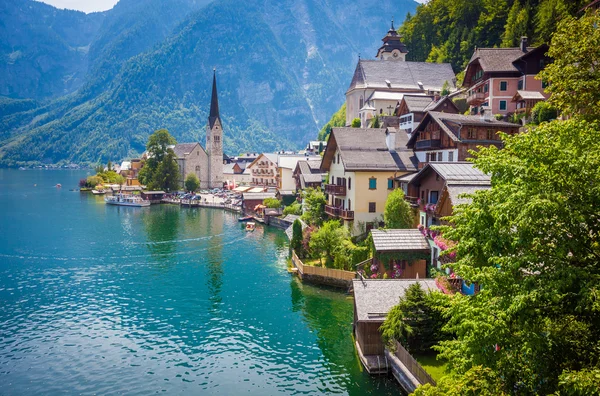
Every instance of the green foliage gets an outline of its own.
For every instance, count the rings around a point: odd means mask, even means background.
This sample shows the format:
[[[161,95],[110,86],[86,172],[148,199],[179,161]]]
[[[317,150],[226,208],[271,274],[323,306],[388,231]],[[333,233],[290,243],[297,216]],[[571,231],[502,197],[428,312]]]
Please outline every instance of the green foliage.
[[[533,108],[531,114],[531,122],[535,124],[539,124],[543,122],[547,122],[556,119],[558,115],[557,109],[551,104],[547,102],[542,101],[537,103]]]
[[[302,192],[303,197],[304,213],[302,214],[302,218],[308,225],[317,226],[321,225],[326,216],[324,211],[327,201],[324,193],[319,188],[308,188]]]
[[[294,203],[285,207],[283,211],[283,215],[298,215],[298,216],[302,215],[302,205],[298,202],[294,202]]]
[[[311,235],[309,246],[314,256],[318,257],[323,265],[322,258],[325,257],[325,266],[332,267],[334,264],[335,257],[339,254],[343,253],[344,247],[344,242],[349,239],[348,231],[346,227],[342,226],[338,220],[325,221],[321,227]]]
[[[200,186],[200,182],[197,176],[193,173],[189,173],[186,177],[185,182],[184,180],[185,189],[190,192],[194,192],[197,191]]]
[[[432,352],[432,347],[447,336],[442,329],[445,322],[444,313],[449,305],[449,297],[439,292],[427,293],[422,289],[419,283],[413,283],[406,291],[405,295],[400,298],[399,304],[392,308],[380,328],[384,341],[393,348],[394,340],[399,342],[412,354],[427,354]]]
[[[268,208],[272,208],[276,209],[281,207],[281,201],[280,201],[276,198],[267,198],[263,200],[263,205],[267,207]]]
[[[100,177],[96,175],[97,176],[89,176],[87,179],[87,187],[94,188],[98,185],[103,184],[104,182],[104,180]]]
[[[417,396],[453,396],[457,395],[474,396],[507,396],[509,393],[502,391],[503,385],[501,380],[495,372],[489,368],[480,365],[470,368],[463,376],[453,375],[442,377],[435,388],[429,384],[418,387],[412,395]]]
[[[561,113],[569,116],[579,114],[591,119],[598,119],[600,115],[600,69],[598,65],[600,57],[600,13],[589,13],[579,19],[565,17],[559,22],[557,30],[553,36],[548,55],[555,60],[540,73],[539,78],[548,83],[547,92],[552,93],[549,102],[557,108]]]
[[[519,1],[514,1],[513,5],[510,9],[507,19],[504,32],[502,38],[502,47],[515,47],[519,45],[522,37],[524,36],[528,36],[529,20],[531,12],[528,5],[522,6]]]
[[[176,156],[172,149],[167,146],[176,144],[176,140],[172,137],[166,129],[161,129],[152,134],[149,138],[146,147],[148,153],[148,157],[139,173],[138,178],[141,184],[146,185],[148,189],[153,190],[175,191],[178,189],[179,167],[176,160]]]
[[[413,228],[414,224],[414,217],[413,212],[409,204],[404,198],[404,192],[400,189],[395,189],[388,195],[385,206],[384,213],[384,220],[386,228],[391,229],[404,229]]]
[[[592,369],[584,369],[580,371],[574,371],[568,370],[562,373],[559,379],[559,392],[557,392],[557,396],[596,396],[600,395],[600,368],[594,368]]]
[[[371,128],[380,128],[381,126],[381,122],[379,116],[380,115],[375,115],[371,121]]]
[[[351,127],[354,128],[360,128],[361,126],[361,120],[359,118],[355,118],[352,120]]]
[[[292,250],[297,250],[301,248],[302,244],[303,234],[302,229],[302,225],[299,219],[296,219],[293,224],[292,227],[293,232],[291,241],[290,246]]]
[[[460,206],[450,220],[454,227],[445,227],[444,232],[449,239],[457,241],[457,261],[451,265],[458,276],[482,285],[481,293],[470,297],[455,294],[449,312],[447,329],[455,333],[457,339],[441,342],[441,351],[460,382],[467,381],[473,367],[482,366],[493,375],[479,380],[479,394],[486,394],[485,389],[497,389],[497,393],[519,390],[519,394],[550,394],[561,390],[561,381],[568,381],[567,373],[585,370],[595,370],[600,360],[600,286],[600,241],[600,157],[600,125],[575,118],[568,121],[552,121],[512,137],[503,136],[504,148],[483,148],[475,154],[474,164],[484,172],[492,175],[492,189],[476,192],[470,205]]]
[[[443,85],[442,87],[441,96],[446,96],[450,94],[450,85],[448,81],[446,80]]]
[[[329,121],[323,127],[319,132],[318,136],[318,140],[324,141],[327,140],[330,134],[333,127],[344,127],[346,124],[346,103],[344,103],[340,109],[335,113],[333,115]],[[322,151],[322,147],[320,146],[319,150]]]

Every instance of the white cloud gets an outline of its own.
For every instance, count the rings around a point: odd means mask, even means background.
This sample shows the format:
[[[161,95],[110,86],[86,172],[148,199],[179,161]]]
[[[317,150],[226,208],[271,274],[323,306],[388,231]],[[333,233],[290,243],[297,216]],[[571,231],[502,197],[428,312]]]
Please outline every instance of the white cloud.
[[[37,0],[54,6],[58,8],[77,10],[82,11],[87,13],[99,11],[104,11],[112,8],[119,0]]]

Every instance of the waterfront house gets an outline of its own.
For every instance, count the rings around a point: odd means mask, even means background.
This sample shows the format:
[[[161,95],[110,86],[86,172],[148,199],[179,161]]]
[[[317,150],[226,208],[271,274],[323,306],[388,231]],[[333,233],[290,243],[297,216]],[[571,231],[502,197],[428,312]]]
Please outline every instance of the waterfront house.
[[[487,146],[494,145],[498,147],[502,145],[498,132],[503,132],[509,134],[514,134],[518,133],[520,125],[496,120],[487,110],[484,114],[476,115],[467,115],[429,111],[408,140],[407,147],[413,149],[418,160],[420,168],[430,162],[447,162],[464,161],[471,156],[468,150],[476,150],[480,146]]]
[[[448,113],[453,113],[458,114],[459,110],[452,100],[448,96],[440,97],[439,95],[429,96],[404,95],[403,99],[398,103],[395,114],[399,119],[398,129],[410,135],[418,126],[425,116],[427,111],[438,111]]]
[[[303,190],[307,188],[321,188],[326,177],[326,173],[322,172],[320,168],[321,162],[321,158],[317,159],[305,160],[298,161],[297,165],[293,172],[293,176],[295,183],[296,190]]]
[[[406,279],[421,279],[427,277],[427,262],[431,256],[431,247],[424,235],[417,229],[395,229],[377,230],[373,229],[371,233],[373,243],[374,255],[372,262],[372,268],[377,267],[379,274],[386,273],[389,278]]]
[[[251,180],[250,174],[245,172],[247,164],[246,162],[230,162],[232,163],[224,164],[223,170],[224,176],[225,181],[231,183],[235,182],[236,185],[242,185],[250,184]]]
[[[394,113],[397,104],[405,94],[419,94],[424,95],[442,92],[445,82],[450,90],[455,90],[456,77],[449,63],[410,62],[405,60],[408,49],[396,31],[392,22],[392,26],[383,39],[383,44],[379,49],[375,60],[369,60],[359,59],[351,82],[346,94],[346,126],[350,126],[353,119],[360,118],[363,129],[368,127],[374,115],[390,115]]]
[[[293,174],[299,161],[320,161],[321,157],[318,155],[309,155],[308,153],[304,155],[288,154],[278,154],[277,163],[277,170],[278,174],[277,185],[278,190],[283,191],[290,191],[295,192],[297,188],[297,184]]]
[[[527,37],[523,37],[519,47],[513,48],[476,48],[466,68],[463,85],[467,90],[467,103],[470,107],[473,114],[477,114],[481,106],[491,107],[491,113],[505,115],[514,113],[517,108],[512,99],[518,91],[532,91],[540,93],[547,99],[548,95],[544,93],[545,83],[534,77],[551,61],[547,55],[548,47],[545,43],[537,47],[527,47],[528,41]]]
[[[395,188],[394,179],[405,174],[417,171],[417,160],[412,150],[406,149],[407,135],[403,132],[397,133],[390,129],[333,128],[321,164],[321,171],[330,173],[325,189],[328,196],[328,203],[324,210],[330,217],[341,219],[353,235],[362,234],[377,226],[382,221],[384,209],[388,194]]]
[[[395,306],[404,295],[409,286],[418,282],[424,290],[429,291],[438,290],[434,279],[378,279],[372,280],[356,279],[352,281],[354,294],[354,318],[353,325],[355,336],[355,343],[360,361],[370,374],[386,374],[390,369],[389,362],[385,357],[386,346],[383,341],[379,330],[391,308]]]
[[[276,198],[276,194],[272,192],[244,192],[242,195],[242,209],[243,213],[250,214],[254,214],[258,211],[254,209],[261,205],[262,205],[264,200],[268,198]]]
[[[272,153],[263,153],[258,155],[254,161],[247,165],[246,169],[250,171],[251,177],[250,184],[254,186],[277,187],[279,175],[277,168],[278,154]]]

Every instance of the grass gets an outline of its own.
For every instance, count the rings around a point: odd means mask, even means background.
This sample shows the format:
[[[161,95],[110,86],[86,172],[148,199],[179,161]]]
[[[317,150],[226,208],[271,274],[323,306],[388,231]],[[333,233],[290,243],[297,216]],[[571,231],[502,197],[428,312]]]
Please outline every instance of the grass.
[[[306,265],[312,266],[321,267],[321,263],[319,259],[311,259],[305,258],[307,259],[302,259],[303,264]]]
[[[436,355],[416,355],[415,358],[418,362],[437,383],[446,373],[447,363],[446,361],[438,360],[436,359]]]

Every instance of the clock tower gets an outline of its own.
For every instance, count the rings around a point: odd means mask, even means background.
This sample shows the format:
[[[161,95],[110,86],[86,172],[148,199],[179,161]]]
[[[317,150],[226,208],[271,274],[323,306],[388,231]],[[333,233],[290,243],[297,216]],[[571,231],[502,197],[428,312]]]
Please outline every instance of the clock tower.
[[[394,21],[392,20],[391,28],[390,29],[382,40],[383,44],[379,49],[376,57],[381,60],[394,60],[405,61],[405,57],[408,52],[405,44],[401,42],[401,38],[397,31],[395,30],[394,25]]]
[[[213,80],[211,102],[206,135],[206,151],[208,158],[208,188],[222,188],[224,179],[223,172],[223,134],[222,123],[219,112],[219,108],[217,92],[216,77],[216,68],[213,73]]]

